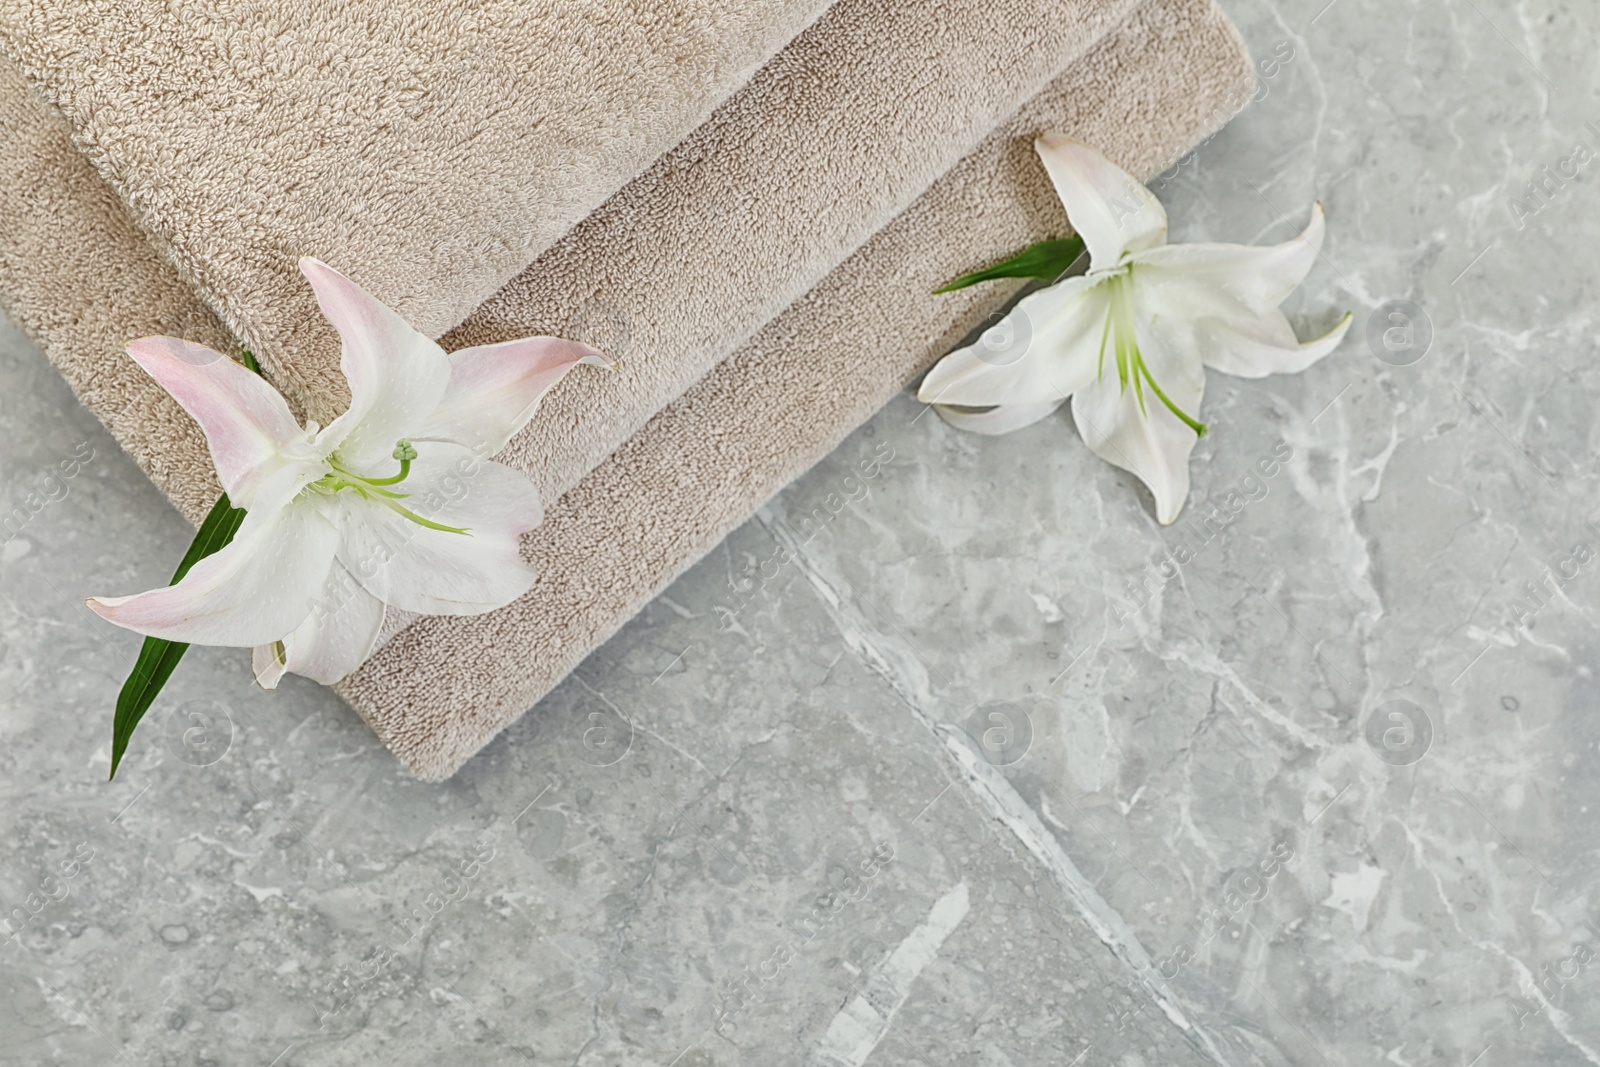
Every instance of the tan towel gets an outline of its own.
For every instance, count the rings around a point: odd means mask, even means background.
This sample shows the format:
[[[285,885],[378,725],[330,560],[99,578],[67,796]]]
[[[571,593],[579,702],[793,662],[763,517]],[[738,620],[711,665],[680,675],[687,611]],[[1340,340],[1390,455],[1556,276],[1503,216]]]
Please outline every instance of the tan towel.
[[[195,0],[0,0],[0,47],[67,118],[73,137],[160,249],[232,331],[275,361],[302,347],[324,348],[329,335],[294,267],[299,255],[311,254],[350,271],[431,334],[452,327],[574,225],[681,140],[827,7],[829,0],[541,0],[265,0],[220,6]]]
[[[571,375],[501,459],[527,472],[550,500],[565,492],[671,402],[886,225],[1002,122],[1127,18],[1135,0],[941,0],[936,5],[898,0],[840,0],[690,137],[590,217],[443,339],[450,349],[554,331],[573,321],[622,363],[617,375]]]
[[[1041,127],[1075,131],[1135,170],[1150,172],[1230,114],[1250,73],[1237,36],[1206,0],[1154,0],[1126,29],[1101,45],[818,287],[651,423],[558,504],[528,546],[543,576],[527,599],[499,613],[471,620],[424,620],[400,635],[341,689],[412,770],[428,778],[442,778],[526,708],[672,578],[777,489],[827,450],[999,299],[993,288],[933,299],[926,290],[946,276],[1065,227],[1061,213],[1029,155],[1027,136]],[[98,357],[138,333],[218,331],[182,293],[182,282],[144,247],[111,196],[70,150],[61,121],[16,94],[14,84],[0,93],[6,128],[21,133],[0,157],[12,196],[0,190],[0,217],[14,222],[26,204],[48,203],[47,225],[5,227],[0,256],[0,288],[14,317],[39,340],[86,400],[193,517],[208,504],[215,482],[198,489],[193,468],[204,452],[181,432],[155,449],[141,427],[166,400],[149,393],[126,413],[141,384],[127,369]],[[70,244],[74,250],[39,270],[26,262]]]
[[[573,375],[502,459],[526,472],[552,501],[908,205],[994,128],[1126,17],[1138,0],[840,0],[699,128],[530,265],[490,255],[484,245],[526,247],[521,202],[499,191],[524,154],[578,138],[529,124],[489,127],[463,150],[450,137],[497,87],[485,71],[448,99],[391,121],[388,86],[324,61],[333,49],[370,74],[399,58],[357,33],[355,23],[416,7],[416,0],[373,0],[358,21],[328,9],[314,19],[318,44],[218,29],[200,7],[164,21],[151,49],[117,47],[140,37],[126,3],[71,0],[66,9],[95,16],[88,29],[47,33],[36,18],[2,35],[66,117],[159,248],[254,349],[299,409],[325,423],[348,401],[332,337],[294,263],[313,254],[345,272],[432,334],[455,325],[450,348],[539,333],[588,333],[624,362],[616,376]],[[471,22],[430,34],[425,45],[440,52],[415,74],[419,85],[433,86],[454,68],[445,58],[472,47],[517,56],[564,27],[525,17],[480,33]],[[538,84],[567,75],[535,68],[497,107],[495,118],[532,106]],[[274,163],[267,149],[307,135],[314,148],[305,164]],[[195,97],[161,91],[176,69],[204,89]],[[226,51],[162,46],[183,34],[230,45]],[[237,204],[266,206],[243,221],[254,242],[233,234]],[[601,4],[593,33],[601,40],[622,32]],[[318,130],[311,100],[343,108]],[[216,145],[201,162],[182,154],[189,144]],[[565,181],[534,167],[524,182]],[[487,189],[487,208],[470,196],[475,183]],[[68,59],[66,49],[91,50],[91,60]],[[330,198],[325,180],[335,177],[342,196]]]

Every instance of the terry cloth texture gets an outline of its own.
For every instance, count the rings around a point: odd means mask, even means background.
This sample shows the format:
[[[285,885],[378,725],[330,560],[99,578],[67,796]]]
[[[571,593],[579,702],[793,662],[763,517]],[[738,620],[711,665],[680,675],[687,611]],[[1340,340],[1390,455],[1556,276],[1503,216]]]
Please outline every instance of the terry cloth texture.
[[[571,329],[621,361],[616,375],[574,374],[544,402],[539,416],[499,459],[527,473],[548,500],[556,498],[889,222],[1018,108],[1124,21],[1137,5],[1133,0],[942,0],[936,5],[895,0],[840,0],[698,130],[595,213],[443,339],[447,350]]]
[[[940,281],[1043,237],[1065,233],[1065,218],[1031,152],[1032,133],[1055,128],[1083,137],[1135,172],[1152,173],[1229,116],[1249,91],[1249,65],[1235,33],[1207,0],[1154,0],[933,186],[834,272],[655,418],[558,502],[525,545],[542,577],[527,597],[502,611],[472,619],[425,619],[400,634],[339,688],[412,771],[431,780],[446,777],[767,498],[826,452],[1006,297],[1000,284],[935,298],[925,294]],[[201,515],[217,490],[194,429],[178,421],[161,440],[143,422],[176,409],[157,391],[136,403],[145,383],[130,361],[107,360],[130,336],[171,331],[227,347],[222,330],[129,223],[116,199],[71,145],[64,122],[24,94],[14,71],[5,71],[0,96],[6,143],[0,158],[0,290],[13,317],[38,340],[76,389],[192,520]]]
[[[327,382],[297,374],[296,351],[329,351],[331,335],[295,266],[300,255],[313,255],[345,270],[431,335],[453,326],[583,218],[680,141],[824,10],[829,0],[362,0],[254,0],[250,4],[173,0],[0,0],[0,47],[67,118],[73,137],[153,241],[224,323],[280,373],[309,409],[325,398]],[[332,402],[346,403],[341,382]]]
[[[839,0],[704,124],[520,274],[445,340],[450,348],[545,333],[586,335],[623,361],[619,374],[574,374],[502,460],[528,474],[549,501],[568,488],[919,195],[1025,101],[1124,20],[1138,0],[942,0],[935,8],[905,0]],[[424,111],[415,145],[379,139],[371,149],[392,171],[338,176],[343,217],[331,235],[325,186],[316,177],[348,161],[313,157],[304,164],[212,173],[204,185],[171,193],[158,226],[138,217],[149,185],[165,190],[170,160],[146,146],[143,157],[95,159],[142,223],[261,359],[299,411],[326,423],[347,401],[337,346],[294,262],[299,254],[316,255],[353,278],[430,334],[454,325],[511,277],[497,274],[488,291],[477,269],[459,276],[403,261],[481,261],[486,229],[495,245],[522,219],[487,217],[471,200],[453,225],[411,225],[410,209],[428,203],[442,217],[471,178],[494,190],[524,148],[513,139],[480,138],[456,170],[415,174],[413,157],[433,153],[437,127],[460,121],[461,106]],[[59,74],[63,50],[98,45],[109,32],[98,27],[87,41],[56,33],[47,47],[32,23],[14,35],[71,123],[85,123],[87,138],[115,141],[127,155],[136,143],[190,137],[190,101],[139,87],[121,54]],[[381,85],[294,63],[250,91],[267,96],[276,80],[341,101],[346,118],[314,134],[341,144],[385,128]],[[270,257],[239,242],[202,239],[230,216],[223,202],[271,205]],[[305,117],[284,107],[232,116],[240,129],[205,133],[235,143],[277,145],[283,122]],[[315,29],[351,48],[345,19]],[[114,93],[99,76],[108,63],[124,86]],[[534,29],[517,23],[492,31],[496,40]],[[285,189],[284,171],[294,171],[302,184]],[[542,151],[544,132],[524,133]]]

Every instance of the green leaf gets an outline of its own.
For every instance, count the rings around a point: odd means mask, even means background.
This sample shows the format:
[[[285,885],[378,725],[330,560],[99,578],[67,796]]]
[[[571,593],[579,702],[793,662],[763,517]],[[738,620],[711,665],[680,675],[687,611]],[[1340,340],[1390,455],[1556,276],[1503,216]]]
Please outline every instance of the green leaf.
[[[1009,259],[986,269],[963,275],[934,290],[935,294],[947,293],[985,281],[1006,278],[1028,278],[1052,281],[1069,269],[1083,253],[1085,246],[1082,238],[1074,236],[1069,238],[1040,242],[1029,246]]]
[[[132,672],[119,693],[114,720],[110,779],[114,776],[134,731],[188,649],[188,644],[150,637],[146,637]],[[175,572],[171,583],[179,582],[199,560],[216,552],[230,543],[247,513],[242,509],[233,508],[225,492],[209,512]]]
[[[245,348],[241,348],[241,353],[242,361],[245,367],[258,375],[262,375],[262,370],[256,357],[251,351]]]

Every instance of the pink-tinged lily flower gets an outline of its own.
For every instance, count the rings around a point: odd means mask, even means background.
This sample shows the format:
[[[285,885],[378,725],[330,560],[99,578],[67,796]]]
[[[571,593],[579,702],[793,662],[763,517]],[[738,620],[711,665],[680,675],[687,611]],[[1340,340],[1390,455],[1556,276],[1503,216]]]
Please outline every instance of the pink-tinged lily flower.
[[[352,392],[349,408],[325,427],[297,425],[283,397],[261,377],[218,352],[177,338],[152,336],[129,344],[130,355],[200,424],[230,503],[248,512],[230,545],[196,563],[177,584],[132,596],[91,598],[88,605],[105,619],[141,634],[195,644],[254,647],[253,666],[260,684],[272,689],[286,671],[331,684],[362,664],[376,644],[387,605],[418,614],[470,615],[507,605],[529,589],[534,576],[519,554],[519,538],[543,517],[538,493],[523,473],[489,460],[527,423],[542,397],[576,364],[611,365],[587,344],[540,336],[447,353],[342,274],[309,257],[300,262],[322,310],[342,338],[341,368]]]
[[[1337,348],[1352,321],[1349,314],[1327,335],[1302,344],[1278,307],[1304,280],[1320,252],[1325,226],[1320,203],[1314,206],[1310,223],[1299,238],[1271,247],[1212,244],[1167,245],[1167,214],[1151,192],[1093,149],[1064,135],[1045,134],[1035,147],[1090,257],[1089,271],[1030,294],[974,344],[952,352],[930,369],[917,394],[956,427],[991,434],[1007,433],[1041,420],[1070,398],[1079,433],[1095,455],[1138,476],[1152,490],[1160,523],[1174,522],[1189,492],[1188,457],[1205,426],[1198,420],[1207,367],[1246,378],[1301,371]]]

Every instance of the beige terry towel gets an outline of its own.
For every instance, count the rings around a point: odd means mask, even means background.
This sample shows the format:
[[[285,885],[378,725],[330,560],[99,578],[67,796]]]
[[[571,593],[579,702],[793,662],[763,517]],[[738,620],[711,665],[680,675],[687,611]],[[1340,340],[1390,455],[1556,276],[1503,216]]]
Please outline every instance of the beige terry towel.
[[[572,375],[505,457],[553,500],[909,204],[1017,108],[1126,18],[1137,0],[838,0],[705,123],[558,242],[449,336],[449,348],[539,333],[584,334],[623,361],[618,375]],[[294,263],[301,253],[329,261],[432,333],[454,325],[511,275],[497,274],[487,292],[483,244],[511,244],[516,214],[497,217],[462,193],[469,182],[482,183],[490,208],[518,149],[544,155],[554,134],[541,128],[516,129],[526,147],[505,136],[475,138],[473,153],[452,152],[444,134],[481,106],[482,84],[464,85],[458,104],[427,109],[407,127],[415,142],[394,141],[387,128],[385,86],[312,65],[326,50],[299,48],[283,68],[258,72],[250,100],[291,99],[272,108],[212,113],[193,105],[215,103],[217,88],[195,101],[159,91],[176,64],[201,79],[215,62],[156,49],[152,90],[129,73],[127,53],[109,54],[108,41],[135,32],[124,15],[86,31],[48,35],[29,22],[9,35],[88,142],[114,141],[115,149],[90,153],[165,252],[254,349],[300,410],[326,423],[347,402],[336,347]],[[306,93],[357,113],[295,134],[343,146],[357,134],[370,145],[358,160],[319,151],[302,163],[274,165],[236,146],[281,145],[285,122],[314,122],[294,101]],[[271,207],[268,248],[211,238],[235,202]],[[165,167],[187,164],[180,151],[201,134],[218,142],[221,170],[168,183]],[[513,19],[477,36],[503,53],[543,26]],[[327,11],[315,22],[318,38],[354,49],[348,19]],[[348,219],[331,229],[326,181],[337,175],[343,216],[359,205],[359,234]],[[59,69],[67,45],[97,49],[95,62]],[[477,37],[470,26],[435,34],[445,52]],[[202,27],[171,19],[165,33],[216,34],[211,22],[193,10]],[[377,0],[380,20],[415,0]],[[156,217],[141,209],[154,187],[163,197]],[[454,169],[440,170],[428,156],[443,148]],[[375,167],[392,161],[405,180]],[[597,21],[597,36],[620,31]],[[535,167],[525,181],[550,180]],[[466,260],[460,274],[438,273]]]
[[[863,244],[1028,100],[1127,18],[1134,0],[839,0],[694,134],[588,218],[443,340],[450,349],[554,331],[571,322],[622,362],[617,375],[575,374],[547,399],[538,417],[500,459],[528,473],[549,500],[568,490],[662,409]]]
[[[340,689],[407,765],[426,778],[443,778],[538,698],[659,590],[781,486],[828,450],[1004,297],[998,285],[937,298],[925,294],[936,282],[1030,241],[1065,232],[1065,220],[1030,153],[1030,134],[1048,127],[1076,133],[1135,171],[1152,172],[1226,118],[1248,90],[1249,66],[1237,36],[1208,0],[1153,0],[1126,27],[1105,41],[810,293],[644,428],[557,504],[527,546],[543,576],[526,599],[498,613],[468,620],[423,620],[395,639]],[[61,120],[20,92],[15,73],[0,71],[0,116],[9,141],[0,156],[0,293],[13,317],[41,343],[78,392],[193,519],[217,491],[192,428],[154,446],[133,407],[171,407],[158,390],[146,392],[132,363],[105,361],[131,335],[169,331],[226,344],[174,271],[154,256],[69,142]],[[15,224],[42,205],[31,226]]]
[[[0,0],[0,47],[67,118],[73,137],[163,253],[235,334],[256,346],[275,368],[294,350],[324,348],[329,336],[294,266],[304,253],[347,269],[431,334],[453,326],[592,210],[705,121],[714,109],[826,8],[829,0],[540,0],[265,0],[220,6],[197,0]]]

